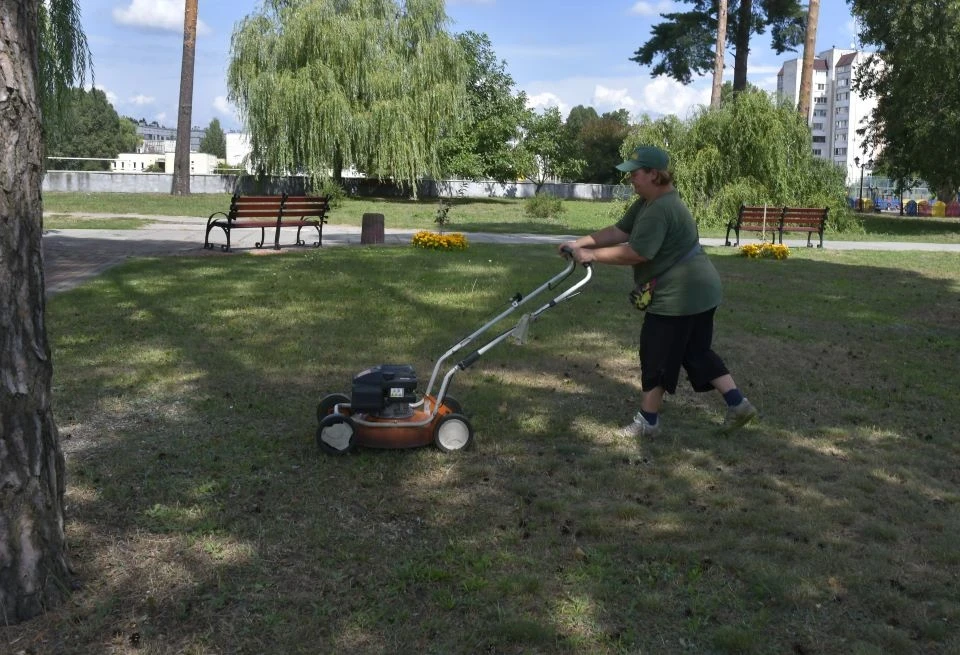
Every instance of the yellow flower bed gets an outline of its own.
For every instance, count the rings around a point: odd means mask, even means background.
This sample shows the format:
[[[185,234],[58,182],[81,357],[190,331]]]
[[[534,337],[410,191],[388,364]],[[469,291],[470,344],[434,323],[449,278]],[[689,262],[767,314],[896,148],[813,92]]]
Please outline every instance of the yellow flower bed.
[[[751,258],[772,258],[780,260],[785,259],[789,256],[789,247],[783,245],[768,243],[751,244],[740,247],[741,255]]]
[[[467,241],[464,235],[460,233],[440,234],[433,232],[424,230],[416,233],[412,239],[412,245],[416,247],[427,249],[446,250],[463,250],[467,248]]]

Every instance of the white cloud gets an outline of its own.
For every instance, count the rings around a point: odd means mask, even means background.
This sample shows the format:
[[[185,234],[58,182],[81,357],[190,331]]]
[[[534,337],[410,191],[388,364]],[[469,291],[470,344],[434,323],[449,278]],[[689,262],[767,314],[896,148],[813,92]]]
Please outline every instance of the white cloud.
[[[657,2],[640,1],[635,3],[631,8],[629,13],[647,17],[656,17],[663,14],[672,12],[675,8],[675,3],[670,0],[661,0]]]
[[[129,102],[135,105],[140,106],[151,104],[155,101],[155,98],[151,96],[146,96],[140,93],[139,95],[129,98]]]
[[[229,102],[225,96],[216,96],[213,102],[213,106],[219,113],[231,115],[234,113],[234,106]]]
[[[643,114],[658,115],[673,114],[685,119],[696,106],[709,104],[711,86],[709,78],[699,79],[687,87],[667,77],[651,78],[644,76],[628,76],[600,78],[578,77],[547,81],[539,81],[525,86],[529,107],[537,109],[557,106],[565,117],[570,108],[579,105],[594,107],[600,114],[626,108],[634,117]]]
[[[611,89],[599,84],[595,86],[592,102],[592,106],[602,108],[610,107],[616,109],[623,108],[631,111],[637,106],[638,102],[631,97],[627,88]]]
[[[216,96],[212,104],[215,111],[225,118],[230,119],[232,123],[237,124],[241,123],[237,108],[224,96]]]
[[[130,0],[129,7],[115,7],[112,12],[113,18],[118,24],[154,30],[183,33],[185,0]],[[205,35],[210,33],[210,29],[203,21],[198,18],[197,25],[197,35]]]
[[[94,85],[94,88],[98,89],[104,93],[108,101],[111,105],[115,105],[118,99],[116,94],[105,87],[101,85]]]
[[[527,101],[527,107],[533,109],[546,109],[552,107],[557,107],[560,111],[561,115],[565,115],[570,106],[563,102],[556,94],[549,92],[546,92],[528,96]]]
[[[685,86],[672,79],[664,77],[659,77],[652,80],[642,88],[641,99],[638,103],[639,111],[648,111],[663,114],[673,114],[681,118],[686,118],[692,109],[698,105],[709,105],[711,90],[710,85],[700,88],[693,85]]]

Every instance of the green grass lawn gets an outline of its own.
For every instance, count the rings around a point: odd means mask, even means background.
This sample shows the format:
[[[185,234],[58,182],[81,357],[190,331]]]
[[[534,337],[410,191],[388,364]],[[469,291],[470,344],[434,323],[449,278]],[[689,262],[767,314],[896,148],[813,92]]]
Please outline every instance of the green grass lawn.
[[[564,214],[550,219],[529,218],[525,213],[523,201],[514,199],[453,199],[447,231],[507,233],[559,234],[585,234],[615,222],[620,203],[597,201],[564,201]],[[43,197],[46,211],[52,213],[80,212],[131,215],[161,215],[203,217],[229,208],[229,194],[196,194],[186,197],[178,197],[167,194],[77,193],[45,193]],[[879,241],[902,241],[960,243],[960,219],[913,218],[887,214],[862,213],[860,217],[862,228],[838,233],[827,225],[826,240]],[[387,228],[436,229],[437,200],[380,199],[348,199],[330,215],[330,221],[336,224],[360,226],[364,213],[383,213]],[[705,227],[700,229],[702,237],[724,237],[726,229]],[[803,238],[803,234],[788,234],[787,238]]]
[[[424,386],[434,360],[450,346],[564,265],[549,246],[473,246],[462,252],[433,252],[404,247],[310,249],[273,255],[197,256],[134,260],[48,302],[47,318],[55,365],[54,404],[68,463],[66,532],[81,585],[67,605],[23,626],[0,627],[0,642],[33,653],[577,653],[960,653],[960,598],[957,593],[960,491],[956,367],[960,338],[960,254],[797,251],[786,261],[747,260],[722,249],[709,250],[725,281],[725,301],[717,315],[717,347],[764,419],[732,437],[719,437],[722,401],[683,388],[666,402],[663,438],[639,443],[614,434],[638,406],[636,347],[640,314],[627,306],[628,272],[602,266],[583,294],[543,315],[523,347],[505,343],[454,378],[452,389],[478,431],[474,449],[450,456],[428,447],[406,451],[362,450],[345,458],[321,455],[315,445],[315,402],[329,392],[349,392],[352,375],[375,363],[411,363]]]

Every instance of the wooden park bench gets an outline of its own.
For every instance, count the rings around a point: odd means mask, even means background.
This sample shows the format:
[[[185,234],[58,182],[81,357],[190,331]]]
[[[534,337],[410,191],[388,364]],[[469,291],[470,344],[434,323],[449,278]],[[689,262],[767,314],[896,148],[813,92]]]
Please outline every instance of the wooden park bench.
[[[736,240],[735,246],[740,244],[740,231],[770,232],[772,241],[783,244],[783,232],[807,232],[807,246],[812,247],[812,236],[816,233],[819,237],[819,247],[823,248],[823,234],[829,208],[762,207],[741,205],[737,217],[728,223],[725,241],[726,246],[731,245],[730,238],[731,231],[735,232]]]
[[[327,222],[326,215],[329,210],[329,202],[327,197],[302,196],[292,196],[285,194],[279,196],[249,196],[233,195],[229,211],[212,213],[207,221],[204,248],[211,249],[215,246],[210,241],[210,233],[215,227],[224,230],[227,244],[220,246],[225,251],[231,251],[231,232],[235,229],[261,229],[261,239],[254,244],[259,249],[266,243],[266,229],[274,229],[274,249],[280,250],[280,229],[286,227],[297,227],[295,245],[307,245],[301,238],[301,232],[304,227],[312,227],[318,231],[318,241],[314,243],[314,247],[320,247],[322,243],[322,226]]]

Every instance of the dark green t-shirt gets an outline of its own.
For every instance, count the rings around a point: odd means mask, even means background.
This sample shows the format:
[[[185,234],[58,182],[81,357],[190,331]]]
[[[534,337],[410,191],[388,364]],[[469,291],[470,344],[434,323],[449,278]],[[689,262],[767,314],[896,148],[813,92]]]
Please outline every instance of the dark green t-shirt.
[[[650,261],[634,265],[634,279],[636,284],[643,284],[652,279],[657,279],[652,302],[647,311],[654,314],[670,316],[682,316],[700,313],[718,306],[723,298],[719,275],[708,256],[702,251],[680,262],[699,242],[699,236],[694,219],[676,191],[671,191],[648,203],[641,198],[632,204],[616,227],[630,235],[627,243],[638,253]]]

